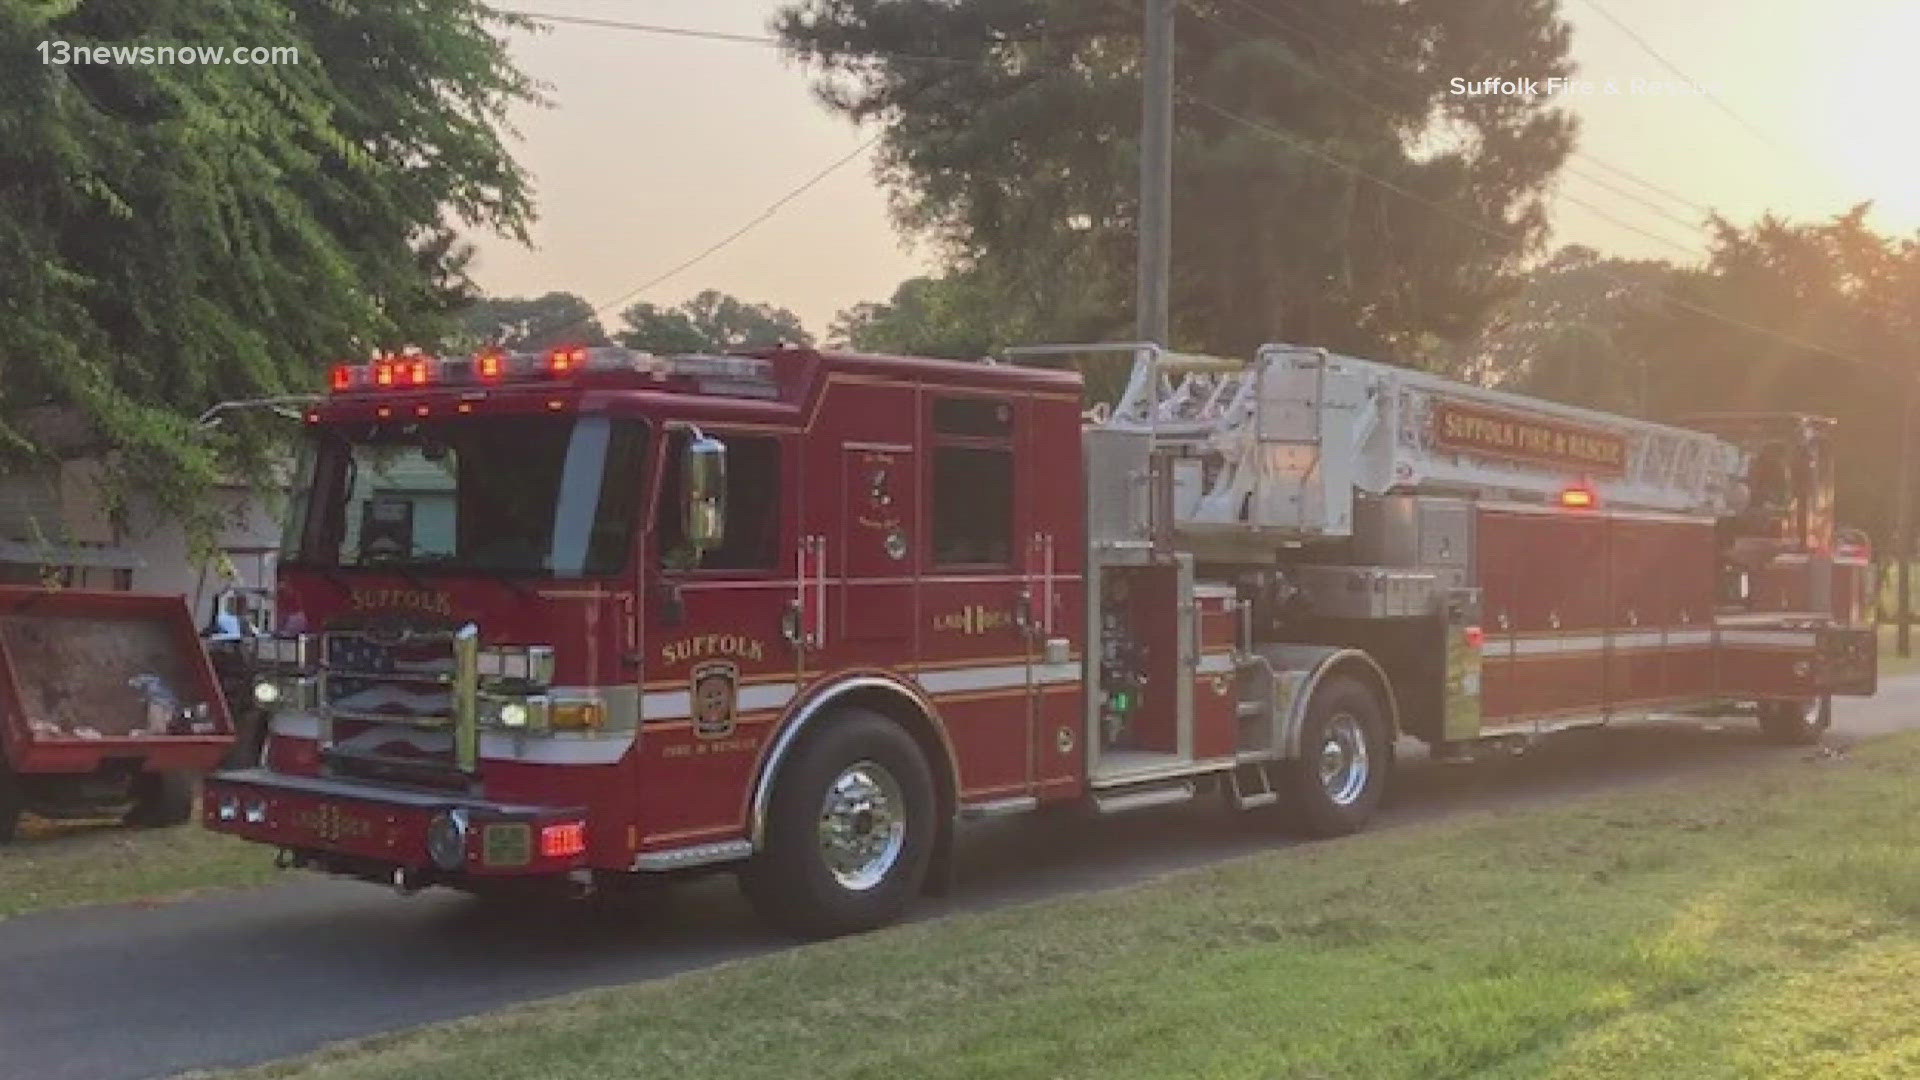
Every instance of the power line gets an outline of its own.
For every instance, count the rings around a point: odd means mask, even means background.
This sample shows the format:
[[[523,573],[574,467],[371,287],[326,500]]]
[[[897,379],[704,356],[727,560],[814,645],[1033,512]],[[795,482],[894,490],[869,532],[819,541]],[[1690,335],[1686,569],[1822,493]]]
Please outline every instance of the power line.
[[[1446,206],[1324,151],[1291,133],[1231,112],[1203,99],[1183,94],[1192,103],[1285,143],[1297,150],[1331,166],[1361,177],[1476,231],[1507,243],[1518,243],[1518,237],[1456,212]],[[1662,297],[1679,308],[1745,331],[1844,362],[1870,367],[1885,367],[1858,357],[1732,316],[1678,297],[1668,290],[1661,289]],[[1605,216],[1603,212],[1582,200],[1567,196],[1573,202]],[[1622,277],[1608,273],[1608,277],[1623,285],[1634,284]]]
[[[617,307],[639,294],[667,281],[724,249],[775,215],[783,208],[868,151],[883,137],[884,131],[873,135],[854,149],[813,174],[800,184],[787,192],[737,229],[686,260],[630,289],[621,295],[594,308],[590,317]]]
[[[551,23],[643,33],[766,47],[782,48],[785,44],[776,37],[664,25],[626,20],[535,12],[515,9],[497,9],[503,14]],[[935,64],[977,67],[982,61],[974,59],[894,52],[868,54],[894,60]]]
[[[1696,81],[1676,64],[1652,46],[1648,40],[1596,0],[1581,0],[1585,5],[1600,15],[1660,64],[1677,77],[1695,88],[1722,113],[1755,137],[1771,146],[1775,150],[1800,160],[1805,164],[1808,160],[1805,155],[1784,144],[1734,110],[1704,84]]]
[[[1279,28],[1298,35],[1329,53],[1340,53],[1357,67],[1396,89],[1417,92],[1424,97],[1426,91],[1400,76],[1360,57],[1360,51],[1344,28],[1290,0],[1275,0],[1297,16],[1325,29],[1335,31],[1343,40],[1344,53],[1298,25],[1281,20],[1277,15],[1246,0],[1226,0],[1235,6]],[[1613,173],[1674,202],[1703,214],[1712,213],[1711,208],[1581,150],[1575,149],[1570,152],[1572,156]],[[1306,66],[1343,92],[1351,89],[1310,62]],[[1189,9],[1202,18],[1218,22],[1213,16],[1192,6],[1188,0]],[[1637,196],[1620,193],[1624,197],[1653,206]],[[1699,228],[1699,223],[1689,223],[1689,228]]]
[[[1448,207],[1324,151],[1293,134],[1227,110],[1207,100],[1182,92],[1181,97],[1222,117],[1279,140],[1329,166],[1363,178],[1451,220],[1508,244],[1518,244],[1521,238],[1461,214]],[[784,207],[874,146],[884,136],[884,131],[816,173],[732,233],[687,260],[594,309],[595,316],[683,272],[738,240]],[[1661,290],[1664,297],[1675,306],[1707,318],[1808,351],[1850,363],[1874,367],[1869,361],[1713,310]],[[622,21],[548,16],[525,12],[507,12],[531,18],[596,25],[645,32],[680,32],[682,36],[701,37],[763,45],[780,46],[779,39],[674,28]],[[1623,221],[1582,198],[1563,192],[1562,197],[1614,224],[1661,243],[1679,247],[1676,242]],[[982,61],[875,52],[865,54],[888,59],[926,60],[974,66]],[[1625,279],[1609,274],[1620,284],[1628,284]],[[1232,0],[1245,6],[1244,0]]]

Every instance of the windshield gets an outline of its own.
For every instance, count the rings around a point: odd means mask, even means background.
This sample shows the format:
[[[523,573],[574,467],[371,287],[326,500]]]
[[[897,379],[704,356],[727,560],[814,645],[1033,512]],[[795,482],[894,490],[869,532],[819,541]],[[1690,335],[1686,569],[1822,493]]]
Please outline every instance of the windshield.
[[[289,521],[286,550],[299,563],[320,567],[463,571],[558,577],[604,576],[618,573],[625,564],[633,538],[645,432],[641,422],[604,417],[492,416],[419,423],[368,425],[318,433],[299,472],[307,492]]]

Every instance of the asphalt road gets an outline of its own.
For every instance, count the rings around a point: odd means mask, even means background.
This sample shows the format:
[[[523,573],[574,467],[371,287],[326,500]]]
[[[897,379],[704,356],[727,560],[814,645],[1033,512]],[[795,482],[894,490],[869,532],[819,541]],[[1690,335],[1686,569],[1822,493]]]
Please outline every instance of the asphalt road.
[[[128,905],[47,912],[0,922],[0,1079],[125,1080],[265,1061],[311,1050],[323,1044],[476,1013],[581,988],[651,979],[791,945],[758,925],[725,876],[682,885],[653,908],[590,917],[548,908],[507,919],[451,893],[400,898],[378,887],[304,876],[267,890],[213,895],[157,906]],[[960,886],[950,900],[922,905],[920,917],[1000,906],[1057,894],[1112,886],[1291,843],[1260,822],[1205,802],[1106,820],[1067,818],[989,823],[971,828],[962,843]],[[1746,723],[1719,728],[1661,724],[1565,736],[1524,757],[1462,766],[1410,762],[1378,827],[1387,828],[1467,810],[1518,808],[1709,769],[1731,768],[1810,752],[1766,746]],[[1839,703],[1832,745],[1920,725],[1920,675],[1886,681],[1877,699]]]

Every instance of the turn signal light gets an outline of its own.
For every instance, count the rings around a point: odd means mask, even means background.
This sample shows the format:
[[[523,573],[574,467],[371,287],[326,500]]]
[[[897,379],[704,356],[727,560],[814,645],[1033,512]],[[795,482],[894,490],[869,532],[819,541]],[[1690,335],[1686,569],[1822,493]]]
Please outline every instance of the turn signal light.
[[[583,822],[567,822],[543,826],[540,831],[540,851],[543,858],[566,858],[583,854],[587,848]]]
[[[547,356],[547,367],[550,374],[558,376],[573,373],[584,367],[587,361],[587,348],[580,346],[558,347],[550,350]]]
[[[1563,490],[1560,495],[1560,503],[1563,507],[1574,508],[1590,508],[1596,505],[1597,499],[1595,492],[1589,488],[1583,487],[1571,487]]]
[[[596,729],[602,727],[604,722],[604,705],[598,700],[572,701],[563,700],[552,703],[549,713],[549,723],[551,728],[569,730]]]

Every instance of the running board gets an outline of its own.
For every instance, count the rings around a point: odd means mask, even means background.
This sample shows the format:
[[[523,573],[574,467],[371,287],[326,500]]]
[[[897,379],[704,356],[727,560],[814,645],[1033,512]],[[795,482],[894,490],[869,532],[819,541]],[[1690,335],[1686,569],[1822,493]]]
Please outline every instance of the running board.
[[[1144,788],[1134,788],[1110,793],[1096,792],[1092,798],[1097,811],[1104,815],[1174,804],[1189,801],[1194,798],[1196,791],[1194,784],[1184,783]]]
[[[960,807],[960,816],[968,820],[1018,815],[1034,811],[1039,804],[1035,796],[1017,796],[984,802],[967,804]]]

